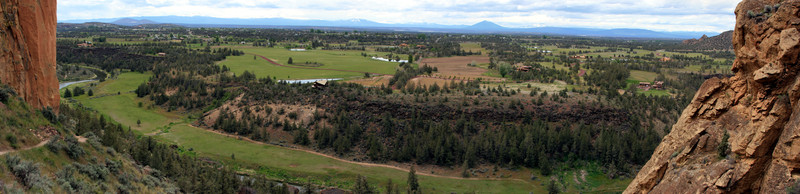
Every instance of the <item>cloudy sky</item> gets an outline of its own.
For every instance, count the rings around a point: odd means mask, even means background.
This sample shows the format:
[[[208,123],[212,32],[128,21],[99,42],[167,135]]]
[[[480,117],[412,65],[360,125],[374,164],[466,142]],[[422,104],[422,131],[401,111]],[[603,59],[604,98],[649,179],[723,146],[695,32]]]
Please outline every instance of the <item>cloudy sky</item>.
[[[496,1],[476,0],[58,0],[58,20],[110,18],[141,16],[207,16],[223,18],[280,18],[303,19],[344,20],[358,18],[384,23],[432,23],[452,25],[470,25],[484,20],[488,20],[507,27],[536,27],[543,26],[605,28],[640,28],[661,31],[689,31],[720,32],[732,29],[735,23],[734,9],[739,0],[500,0]]]

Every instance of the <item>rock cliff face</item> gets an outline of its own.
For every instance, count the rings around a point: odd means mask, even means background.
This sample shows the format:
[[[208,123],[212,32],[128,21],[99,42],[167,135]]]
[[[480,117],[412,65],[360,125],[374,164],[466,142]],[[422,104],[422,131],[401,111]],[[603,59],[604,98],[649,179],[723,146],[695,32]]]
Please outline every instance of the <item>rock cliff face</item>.
[[[9,85],[15,89],[20,96],[36,108],[51,107],[58,108],[59,103],[58,82],[56,75],[56,0],[1,0],[0,5],[0,82]]]
[[[721,79],[715,78],[706,81],[699,90],[674,127],[658,147],[651,158],[628,187],[625,193],[739,193],[743,192],[772,193],[783,193],[800,179],[800,91],[800,66],[798,59],[800,48],[800,0],[746,0],[738,4],[736,11],[736,24],[732,42],[737,58],[732,67],[735,76]],[[718,146],[729,149],[727,156],[720,157]],[[729,135],[728,145],[721,143],[725,133]]]

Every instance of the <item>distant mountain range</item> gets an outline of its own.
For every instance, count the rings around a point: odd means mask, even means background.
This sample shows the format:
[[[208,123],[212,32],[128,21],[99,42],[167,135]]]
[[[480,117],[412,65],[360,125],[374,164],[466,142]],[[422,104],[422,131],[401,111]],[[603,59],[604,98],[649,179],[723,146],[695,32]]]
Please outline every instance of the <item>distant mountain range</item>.
[[[485,33],[518,34],[561,35],[596,37],[643,38],[668,39],[687,39],[697,37],[706,34],[717,34],[713,32],[660,32],[643,29],[607,29],[560,27],[512,28],[504,27],[489,21],[483,21],[470,26],[464,25],[445,25],[429,23],[391,24],[380,23],[363,19],[339,20],[305,20],[278,18],[254,18],[250,19],[234,18],[220,18],[201,16],[145,16],[141,17],[74,20],[58,21],[62,23],[75,23],[98,22],[129,26],[135,26],[145,24],[175,24],[190,27],[242,27],[265,28],[290,27],[324,27],[349,28],[369,30],[423,32],[456,33]]]

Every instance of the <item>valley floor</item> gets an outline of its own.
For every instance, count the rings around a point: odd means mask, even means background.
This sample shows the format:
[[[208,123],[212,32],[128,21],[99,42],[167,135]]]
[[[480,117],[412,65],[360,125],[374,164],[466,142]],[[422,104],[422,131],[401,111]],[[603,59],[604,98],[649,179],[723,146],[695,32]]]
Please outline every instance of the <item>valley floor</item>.
[[[137,133],[153,136],[163,141],[176,144],[186,149],[193,150],[197,155],[238,167],[240,173],[265,175],[270,178],[299,184],[311,182],[317,185],[332,186],[348,189],[352,188],[356,175],[364,175],[377,188],[382,189],[388,179],[404,188],[408,172],[407,164],[377,164],[350,161],[310,150],[273,145],[215,131],[194,127],[192,124],[197,116],[192,114],[184,115],[164,110],[151,104],[147,99],[139,98],[132,92],[138,84],[147,81],[149,74],[131,73],[124,73],[115,78],[98,84],[93,91],[98,91],[94,97],[81,96],[73,98],[75,103],[79,103],[96,110],[125,126],[131,126]],[[460,169],[449,169],[450,175],[424,167],[417,167],[418,178],[423,189],[432,193],[468,192],[491,193],[546,193],[546,183],[550,181],[535,170],[525,168],[513,170],[503,169],[494,173],[488,172],[478,178],[460,178]],[[607,179],[596,166],[574,171],[556,173],[556,177],[567,187],[565,192],[620,192],[631,180]],[[91,83],[81,83],[76,86],[85,86]]]

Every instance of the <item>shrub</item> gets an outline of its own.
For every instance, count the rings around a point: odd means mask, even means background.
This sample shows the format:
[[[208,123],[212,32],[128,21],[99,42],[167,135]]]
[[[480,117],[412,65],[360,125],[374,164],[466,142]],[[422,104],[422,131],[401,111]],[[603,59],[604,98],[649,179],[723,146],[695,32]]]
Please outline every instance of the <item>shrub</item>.
[[[723,136],[721,141],[717,148],[718,154],[720,158],[723,158],[727,156],[729,149],[729,142],[728,144],[729,135],[726,130]]]
[[[800,180],[795,180],[795,183],[790,186],[791,187],[786,188],[786,193],[791,194],[800,194]]]
[[[58,122],[58,116],[51,107],[47,107],[43,109],[42,108],[41,112],[44,117],[49,121],[54,124]]]
[[[53,184],[51,181],[41,174],[40,169],[38,164],[31,162],[23,160],[17,155],[10,155],[6,157],[6,163],[10,169],[13,174],[18,178],[23,185],[32,190],[39,191],[43,193],[51,193],[50,188]]]
[[[105,164],[108,169],[108,171],[115,174],[119,173],[119,172],[122,167],[122,166],[121,162],[109,159],[110,158],[106,158]]]
[[[83,181],[74,178],[76,170],[75,166],[71,165],[66,165],[60,171],[56,173],[57,182],[63,189],[69,193],[83,193],[94,190],[91,185]]]
[[[19,147],[17,143],[18,143],[18,139],[12,134],[8,134],[7,136],[6,134],[6,139],[13,148],[16,149]]]
[[[61,140],[60,142],[60,137],[57,135],[51,138],[50,142],[47,143],[46,146],[48,149],[54,153],[58,153],[59,151],[64,149],[66,146]]]
[[[93,164],[85,164],[85,165],[77,163],[72,164],[77,167],[79,172],[94,180],[98,180],[103,181],[107,178],[110,172],[107,168],[101,165]]]
[[[64,141],[66,144],[66,148],[65,150],[70,158],[75,159],[77,159],[86,154],[85,150],[81,147],[78,141],[75,137],[71,136],[68,136]]]
[[[16,93],[14,89],[6,85],[0,85],[0,102],[7,103],[8,99],[12,98],[11,97],[16,95]]]

